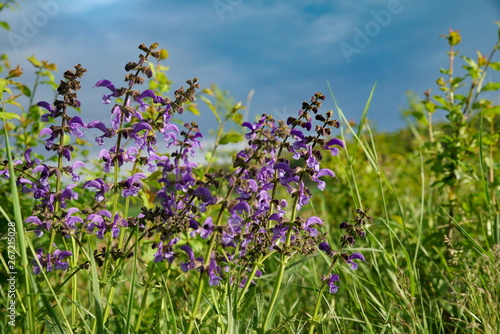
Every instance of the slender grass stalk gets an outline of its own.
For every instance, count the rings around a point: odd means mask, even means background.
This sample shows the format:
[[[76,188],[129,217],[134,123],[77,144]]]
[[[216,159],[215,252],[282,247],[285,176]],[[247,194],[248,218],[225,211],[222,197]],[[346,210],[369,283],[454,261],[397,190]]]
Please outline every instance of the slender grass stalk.
[[[169,277],[169,275],[160,275],[163,284],[163,288],[162,290],[167,299],[167,305],[168,309],[169,310],[164,313],[172,320],[167,322],[170,328],[169,332],[174,334],[178,333],[176,316],[174,307],[167,282],[164,277]]]
[[[132,275],[130,283],[130,288],[127,303],[127,308],[125,329],[125,333],[129,333],[131,327],[132,313],[134,300],[135,288],[137,261],[138,253],[139,249],[138,247],[138,243],[135,243],[135,249],[132,262]],[[136,238],[138,235],[138,226],[135,226],[135,230]]]
[[[327,284],[323,282],[323,285],[318,294],[318,295],[313,313],[311,317],[312,322],[310,327],[309,330],[309,334],[314,334],[318,316],[321,308],[321,301],[323,298],[325,290],[326,292]],[[339,257],[339,255],[335,256],[329,268],[328,272],[332,271]]]
[[[274,286],[273,293],[270,300],[264,320],[262,327],[264,331],[268,328],[271,315],[275,311],[274,308],[278,295],[280,291],[282,281],[284,276],[284,272],[289,258],[288,256],[282,255],[277,275]]]
[[[146,311],[147,301],[150,289],[150,285],[152,281],[153,277],[153,273],[155,266],[155,264],[151,264],[148,268],[148,276],[147,274],[148,279],[144,286],[144,293],[143,293],[140,305],[139,312],[137,316],[137,319],[135,323],[135,327],[134,328],[136,332],[140,332],[139,331],[144,313]],[[169,273],[167,271],[166,277],[169,277]],[[164,280],[163,274],[161,277]],[[164,286],[167,287],[167,285]]]
[[[99,283],[99,278],[97,274],[97,265],[93,256],[90,256],[90,264],[91,282],[92,280],[91,289],[91,295],[94,300],[94,318],[95,320],[93,325],[93,329],[92,333],[105,334],[105,323],[103,311],[101,307],[101,303],[102,303],[101,299]],[[89,251],[89,254],[92,254],[92,247],[90,242],[88,247]]]

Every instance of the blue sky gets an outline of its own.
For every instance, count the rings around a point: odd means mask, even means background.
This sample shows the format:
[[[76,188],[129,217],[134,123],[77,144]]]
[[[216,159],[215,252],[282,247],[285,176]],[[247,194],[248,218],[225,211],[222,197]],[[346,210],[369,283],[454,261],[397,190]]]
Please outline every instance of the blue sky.
[[[430,88],[436,91],[435,81],[439,75],[439,68],[447,66],[447,42],[440,35],[447,33],[450,27],[461,31],[463,41],[459,48],[462,54],[474,57],[476,49],[488,54],[496,40],[498,26],[493,22],[500,19],[500,1],[494,0],[404,0],[276,1],[222,0],[198,1],[109,0],[99,1],[54,0],[20,1],[19,11],[1,11],[0,21],[8,21],[11,26],[10,36],[6,31],[0,31],[0,53],[8,53],[13,64],[20,63],[27,73],[25,80],[31,79],[30,68],[24,58],[33,54],[57,64],[60,73],[78,63],[88,69],[80,95],[85,120],[102,119],[110,107],[99,104],[103,89],[90,89],[99,79],[108,79],[120,85],[124,75],[123,64],[137,59],[139,44],[159,42],[161,47],[168,49],[170,57],[164,64],[170,67],[169,76],[174,82],[174,88],[184,84],[186,79],[198,77],[203,88],[215,83],[221,88],[230,91],[237,101],[245,103],[249,92],[255,90],[250,109],[250,117],[264,113],[272,113],[281,118],[296,113],[302,102],[318,91],[326,95],[325,110],[335,108],[326,87],[329,81],[339,104],[348,118],[358,120],[373,83],[378,83],[368,117],[381,130],[391,130],[405,126],[399,111],[406,103],[405,91],[411,90],[419,94]],[[205,127],[216,126],[209,111],[195,119]],[[37,95],[38,100],[52,100],[50,96]]]

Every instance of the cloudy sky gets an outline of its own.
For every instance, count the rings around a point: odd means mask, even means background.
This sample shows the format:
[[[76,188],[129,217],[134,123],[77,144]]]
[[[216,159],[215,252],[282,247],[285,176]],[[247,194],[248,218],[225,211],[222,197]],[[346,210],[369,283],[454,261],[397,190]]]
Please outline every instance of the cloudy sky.
[[[372,85],[378,83],[368,117],[381,130],[391,130],[404,126],[400,111],[406,101],[405,92],[410,90],[420,94],[429,88],[434,88],[440,67],[447,67],[447,42],[440,35],[447,33],[449,28],[460,30],[464,41],[459,47],[462,54],[474,57],[476,49],[488,54],[496,40],[498,28],[494,21],[500,19],[500,0],[342,0],[318,1],[210,0],[206,1],[114,0],[45,0],[33,1],[19,0],[19,9],[0,12],[0,20],[9,22],[11,31],[0,30],[0,53],[8,53],[13,64],[20,63],[25,70],[25,80],[32,78],[30,65],[23,58],[32,55],[57,63],[60,73],[78,63],[88,69],[80,95],[85,120],[100,119],[110,108],[99,103],[103,88],[90,89],[99,79],[108,79],[122,85],[124,63],[138,59],[138,44],[157,42],[169,51],[170,57],[164,64],[170,67],[168,74],[177,88],[190,78],[197,77],[204,88],[214,83],[245,103],[250,90],[255,90],[250,109],[250,116],[267,113],[283,116],[296,113],[302,102],[318,91],[327,95],[325,109],[335,108],[326,87],[329,82],[341,107],[349,119],[359,119]],[[212,115],[208,112],[197,119],[210,128],[214,123]],[[52,99],[40,93],[38,100]]]

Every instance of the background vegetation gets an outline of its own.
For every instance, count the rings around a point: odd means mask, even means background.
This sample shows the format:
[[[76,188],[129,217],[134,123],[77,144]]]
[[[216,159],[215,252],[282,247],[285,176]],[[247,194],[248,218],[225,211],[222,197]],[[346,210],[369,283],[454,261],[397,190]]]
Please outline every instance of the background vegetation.
[[[74,267],[68,272],[54,271],[41,278],[28,274],[22,275],[17,285],[18,305],[17,328],[9,327],[5,303],[1,307],[1,333],[16,332],[184,333],[194,318],[199,333],[298,333],[305,332],[332,333],[498,333],[500,326],[500,249],[499,106],[495,103],[500,83],[485,81],[487,71],[500,71],[500,63],[493,60],[500,43],[495,44],[490,55],[479,54],[473,59],[459,54],[460,34],[454,30],[444,37],[449,46],[450,67],[439,71],[436,90],[419,95],[409,95],[407,109],[403,111],[409,127],[390,133],[379,133],[372,129],[369,119],[370,100],[377,87],[368,98],[365,113],[357,123],[347,121],[349,111],[343,111],[335,102],[334,92],[329,92],[325,105],[334,110],[342,126],[334,136],[342,136],[347,145],[338,157],[325,157],[322,165],[335,171],[336,179],[329,180],[325,190],[313,193],[310,205],[304,207],[304,216],[319,216],[325,220],[324,231],[333,249],[342,249],[340,223],[354,221],[357,209],[370,210],[373,221],[366,227],[367,235],[348,250],[362,253],[366,260],[355,272],[343,264],[335,267],[340,279],[337,294],[323,293],[321,274],[328,273],[332,260],[325,253],[296,257],[287,264],[276,304],[270,303],[283,257],[272,257],[265,263],[264,272],[241,300],[237,299],[242,289],[228,283],[204,289],[199,307],[193,310],[199,281],[176,267],[138,256],[116,268],[105,282],[92,270]],[[43,126],[39,117],[44,113],[34,100],[37,86],[48,85],[56,89],[56,65],[30,57],[37,80],[31,85],[19,83],[22,72],[3,55],[1,67],[3,78],[1,109],[5,118],[2,131],[9,134],[13,160],[20,159],[27,148],[43,145],[38,135]],[[233,124],[241,124],[241,105],[233,102],[225,92],[214,86],[203,89],[189,107],[195,113],[200,112],[196,102],[206,104],[220,125],[214,132],[215,147],[205,151],[206,163],[198,167],[199,174],[219,168],[231,169],[218,153],[221,146],[242,141],[244,132]],[[16,197],[20,199],[19,213],[23,220],[30,216],[35,199],[21,192],[16,196],[8,178],[1,174],[0,190],[2,275],[2,300],[8,301],[5,285],[8,259],[6,230],[16,210]],[[148,87],[159,94],[170,92],[171,85],[160,62],[152,63],[154,75]],[[131,213],[155,202],[156,183],[151,182],[130,209]],[[27,241],[29,259],[40,242],[25,225],[21,238]],[[9,168],[6,140],[1,139],[0,172]],[[100,299],[98,291],[116,287],[111,306]],[[80,156],[92,160],[92,154],[84,140],[76,139]],[[73,271],[78,273],[78,296],[70,283]],[[86,175],[89,179],[99,175],[99,169],[89,168]],[[268,314],[272,315],[271,325],[265,329],[261,326]],[[80,196],[79,203],[91,205],[92,198]],[[151,243],[142,243],[143,253],[150,253]],[[30,101],[26,106],[17,103],[21,95]],[[89,240],[88,249],[97,249],[98,243]],[[18,271],[23,271],[28,263],[18,263]],[[108,305],[112,310],[108,319],[106,312]],[[168,57],[164,50],[160,61]]]

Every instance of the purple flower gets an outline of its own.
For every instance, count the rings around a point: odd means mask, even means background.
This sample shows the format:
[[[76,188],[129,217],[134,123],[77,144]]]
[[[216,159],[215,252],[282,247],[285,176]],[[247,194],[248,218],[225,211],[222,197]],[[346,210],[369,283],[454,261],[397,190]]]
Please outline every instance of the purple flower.
[[[109,221],[111,217],[111,213],[107,210],[101,210],[96,214],[92,214],[88,215],[86,219],[90,223],[87,223],[87,229],[89,232],[93,232],[96,227],[98,228],[98,232],[96,234],[99,239],[103,239],[104,235],[106,231],[106,221],[110,222]]]
[[[130,135],[135,140],[135,144],[139,149],[143,149],[147,144],[148,148],[148,152],[152,153],[155,152],[154,146],[156,145],[156,141],[155,136],[148,136],[149,131],[153,131],[151,125],[146,122],[135,123],[132,127]],[[142,135],[138,132],[144,131],[142,130],[146,130]]]
[[[49,117],[55,118],[59,116],[60,112],[56,109],[50,104],[44,101],[41,101],[37,103],[37,106],[41,107],[49,111],[49,113],[46,113],[41,116],[41,120],[44,122],[48,122],[49,121]]]
[[[79,138],[83,137],[84,133],[78,128],[82,128],[80,127],[86,128],[86,126],[82,119],[79,116],[75,116],[68,121],[68,125],[70,129],[70,133],[76,137]]]
[[[300,178],[291,168],[287,163],[283,162],[279,162],[274,165],[274,169],[278,171],[278,175],[280,184],[285,185],[287,185],[292,182],[297,182],[301,179]]]
[[[50,272],[54,270],[67,270],[69,267],[69,263],[61,261],[66,257],[74,255],[69,251],[63,251],[56,249],[53,254],[48,253],[46,256],[43,256],[43,250],[44,249],[40,248],[36,250],[38,262],[35,260],[32,261],[33,267],[33,273],[37,275],[41,273],[42,268],[46,268],[46,272]]]
[[[46,139],[45,140],[45,146],[47,150],[50,150],[51,148],[54,144],[54,140],[58,137],[58,133],[53,131],[51,128],[44,128],[40,131],[39,136],[40,137],[47,135],[50,135],[50,137]]]
[[[140,190],[142,186],[142,182],[139,180],[148,177],[143,173],[136,173],[123,182],[122,196],[125,197],[136,196]]]
[[[103,195],[108,192],[110,188],[111,187],[100,178],[96,178],[98,179],[86,181],[84,185],[83,184],[83,189],[89,188],[95,188],[97,191],[95,195],[95,200],[100,202],[104,200],[105,196]]]
[[[325,189],[326,185],[327,184],[323,181],[319,179],[319,177],[326,176],[328,176],[335,177],[335,176],[334,172],[329,169],[320,169],[316,174],[311,176],[311,180],[318,183],[318,186],[316,187],[322,191]]]
[[[366,262],[364,257],[362,254],[358,253],[352,253],[345,261],[345,262],[351,265],[352,266],[350,266],[352,270],[357,270],[358,266],[359,265],[351,260],[353,260],[358,259],[363,261]]]
[[[83,222],[82,218],[75,216],[73,216],[74,213],[79,212],[81,211],[77,208],[71,207],[73,208],[69,208],[64,219],[64,221],[68,227],[69,227],[72,229],[76,229],[76,223],[83,223]]]
[[[153,98],[153,101],[159,103],[163,100],[161,97],[157,97],[152,90],[146,90],[139,95],[139,96],[135,98],[135,101],[139,103],[140,104],[139,108],[138,108],[140,112],[144,112],[147,108],[149,105],[143,101],[144,98],[149,97]]]
[[[38,217],[34,216],[29,216],[25,221],[25,223],[33,223],[31,224],[37,226],[35,230],[34,231],[36,236],[40,237],[44,234],[43,230],[49,231],[52,225],[48,222],[42,222]]]
[[[42,162],[40,159],[36,158],[32,161],[30,156],[33,149],[32,148],[28,148],[24,153],[24,157],[26,161],[26,166],[28,167],[32,167],[41,163]]]
[[[302,228],[310,233],[310,236],[314,237],[318,235],[318,233],[317,229],[309,227],[314,224],[322,225],[324,223],[323,222],[319,217],[313,216],[309,218],[302,224]]]
[[[180,239],[180,238],[176,237],[178,238],[173,238],[170,242],[166,243],[165,244],[162,240],[157,246],[158,250],[155,254],[154,257],[154,262],[162,262],[163,260],[167,260],[171,264],[174,260],[174,253],[172,249],[172,246],[177,243]]]
[[[307,129],[305,130],[310,131],[312,127],[312,123],[309,121],[303,123],[302,122],[301,127]]]
[[[106,149],[102,149],[99,153],[98,158],[103,160],[104,161],[103,168],[106,173],[108,173],[110,172],[110,168],[113,164],[113,160],[111,157],[110,153]]]
[[[221,272],[221,268],[217,265],[216,260],[212,258],[209,264],[208,271],[207,271],[209,278],[209,285],[212,286],[216,286],[221,282],[222,278],[216,274]]]
[[[39,183],[43,185],[48,185],[48,177],[50,177],[54,172],[50,170],[48,166],[45,164],[41,164],[33,168],[32,173],[36,173],[40,172],[41,173],[39,176]]]
[[[69,185],[65,187],[65,188],[61,193],[60,198],[61,208],[65,209],[66,207],[66,201],[69,200],[74,199],[78,199],[78,194],[72,190],[72,189],[76,187],[76,184],[69,184]]]
[[[231,208],[230,209],[230,213],[237,212],[238,214],[242,214],[244,210],[244,212],[249,213],[251,209],[249,204],[245,201],[242,201],[238,203]]]
[[[207,217],[205,221],[201,227],[200,235],[203,239],[207,239],[211,234],[213,230],[213,221],[211,216]]]
[[[147,130],[152,131],[152,129],[151,125],[146,122],[138,122],[140,123],[135,123],[132,127],[132,133],[136,134],[141,131],[143,130]]]
[[[87,230],[92,233],[96,227],[98,230],[95,234],[99,239],[103,239],[106,232],[111,231],[112,238],[117,238],[120,231],[119,226],[123,227],[128,225],[127,221],[123,219],[116,213],[112,222],[111,221],[111,213],[107,210],[101,210],[96,214],[91,214],[87,216],[86,220],[90,222],[87,225]]]
[[[301,181],[300,183],[299,181],[298,198],[297,204],[296,206],[297,210],[300,210],[302,207],[303,206],[308,204],[311,197],[311,194],[309,188],[305,187],[304,182]]]
[[[336,253],[327,242],[323,242],[319,244],[318,248],[326,253],[328,256],[333,257]]]
[[[20,177],[17,182],[17,184],[22,186],[21,191],[23,193],[29,193],[32,191],[34,184],[34,183],[29,180],[25,178]],[[28,186],[26,185],[30,185],[31,186],[31,190]],[[0,175],[2,175],[2,172],[0,172]]]
[[[68,172],[71,173],[73,182],[77,182],[80,180],[80,176],[74,173],[74,170],[81,167],[85,167],[85,164],[81,161],[75,161],[72,165],[72,166],[68,168]]]
[[[116,131],[115,130],[110,128],[108,129],[102,122],[98,121],[91,121],[87,126],[87,128],[96,128],[102,131],[104,135],[95,138],[96,143],[101,147],[104,143],[103,137],[109,138],[113,137]]]
[[[199,268],[203,263],[203,258],[201,257],[194,258],[194,253],[192,249],[189,245],[183,245],[179,247],[181,248],[180,249],[187,253],[189,260],[188,262],[182,263],[181,263],[180,267],[182,271],[187,272],[187,271]]]
[[[337,138],[333,138],[326,144],[322,147],[326,150],[330,150],[332,155],[333,156],[334,156],[338,155],[339,151],[337,147],[332,147],[335,146],[339,146],[343,148],[345,148],[345,145],[343,141]]]
[[[327,281],[327,283],[329,286],[329,292],[332,294],[337,294],[339,287],[334,283],[340,281],[338,274],[328,274],[330,275],[326,276],[323,275],[321,279],[323,281]]]
[[[6,179],[9,179],[10,177],[9,169],[7,165],[6,164],[6,168],[4,170],[0,170],[0,176],[2,176]],[[13,166],[18,165],[22,163],[23,162],[19,160],[15,160],[14,162],[13,160]]]
[[[286,235],[289,228],[289,225],[279,224],[272,229],[273,235],[272,240],[273,244],[276,244],[276,242],[274,241],[278,240],[284,243],[286,240]]]
[[[120,95],[118,91],[115,88],[111,81],[107,80],[101,80],[97,82],[95,86],[98,87],[105,87],[109,89],[112,93],[108,95],[103,95],[102,100],[104,104],[110,104],[111,102],[110,96],[111,97],[117,97]]]
[[[251,139],[254,135],[255,130],[259,127],[258,126],[253,124],[249,122],[244,122],[243,124],[242,122],[242,127],[246,127],[250,129],[251,131],[249,133],[245,134],[245,136],[247,139]]]
[[[163,140],[165,141],[166,145],[167,148],[171,147],[171,145],[175,144],[177,141],[177,135],[179,132],[179,130],[177,126],[173,124],[169,124],[166,120],[165,123],[163,127],[160,131],[164,135]]]
[[[216,198],[212,196],[212,195],[209,189],[205,187],[199,187],[193,192],[193,196],[195,196],[200,199],[201,203],[199,204],[198,208],[201,212],[205,212],[206,211],[206,207],[215,203],[216,202]]]

